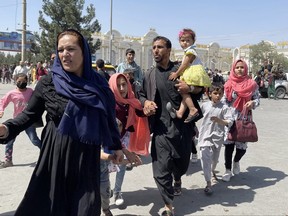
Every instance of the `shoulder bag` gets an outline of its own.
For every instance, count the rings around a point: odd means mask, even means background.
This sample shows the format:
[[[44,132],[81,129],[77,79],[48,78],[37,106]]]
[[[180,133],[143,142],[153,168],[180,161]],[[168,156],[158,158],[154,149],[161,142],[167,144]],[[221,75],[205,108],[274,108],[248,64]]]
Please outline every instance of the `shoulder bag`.
[[[254,122],[253,123],[252,112],[251,110],[247,111],[246,109],[243,109],[236,121],[234,123],[229,131],[228,136],[228,140],[232,141],[245,142],[257,142],[258,140],[257,128]]]

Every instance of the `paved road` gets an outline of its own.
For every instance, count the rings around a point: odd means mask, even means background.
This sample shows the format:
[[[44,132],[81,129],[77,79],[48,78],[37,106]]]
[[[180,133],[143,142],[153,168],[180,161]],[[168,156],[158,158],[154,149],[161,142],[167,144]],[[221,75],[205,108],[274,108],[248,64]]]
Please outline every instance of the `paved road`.
[[[183,192],[182,196],[175,198],[175,209],[176,215],[277,215],[288,216],[288,146],[287,140],[288,124],[288,99],[280,100],[275,100],[261,99],[261,105],[254,113],[254,119],[258,127],[259,139],[258,143],[250,143],[246,154],[241,162],[241,174],[232,178],[229,183],[220,181],[214,187],[214,194],[209,197],[205,196],[203,189],[205,185],[205,181],[201,171],[200,161],[194,164],[190,164],[188,172],[183,178]],[[14,167],[0,170],[0,216],[12,215],[22,198],[25,191],[39,153],[36,147],[31,144],[25,133],[21,133],[17,139],[14,150]],[[159,215],[162,211],[163,204],[153,179],[152,177],[151,158],[144,158],[144,165],[133,169],[134,170],[126,173],[125,180],[122,190],[125,201],[125,205],[120,209],[115,206],[113,198],[111,200],[111,209],[114,215]],[[223,151],[222,150],[218,167],[219,178],[224,171]],[[12,85],[4,85],[0,84],[0,97],[15,86]],[[12,106],[7,107],[3,121],[12,115]],[[4,146],[0,146],[0,157],[3,158],[4,154]],[[115,174],[111,174],[111,183],[114,184]],[[38,131],[40,135],[41,129]]]

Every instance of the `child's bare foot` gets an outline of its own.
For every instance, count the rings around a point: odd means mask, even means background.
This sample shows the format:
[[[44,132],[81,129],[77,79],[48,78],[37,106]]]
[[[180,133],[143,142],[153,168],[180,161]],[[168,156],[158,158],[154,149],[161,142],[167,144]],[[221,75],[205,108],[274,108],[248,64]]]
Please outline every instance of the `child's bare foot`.
[[[179,119],[181,119],[183,116],[182,112],[181,114],[177,109],[176,111],[176,117]]]

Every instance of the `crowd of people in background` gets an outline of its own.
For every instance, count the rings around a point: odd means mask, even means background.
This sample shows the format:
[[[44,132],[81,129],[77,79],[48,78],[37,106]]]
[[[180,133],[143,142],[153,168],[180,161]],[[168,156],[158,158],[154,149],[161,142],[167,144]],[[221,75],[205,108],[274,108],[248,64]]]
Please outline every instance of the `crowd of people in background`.
[[[264,91],[265,95],[261,94],[265,97],[267,96],[269,98],[277,99],[276,91],[275,86],[275,81],[278,80],[287,80],[286,74],[284,73],[284,69],[282,65],[278,63],[273,64],[272,61],[264,61],[264,62],[259,71],[258,70],[254,79],[256,82],[259,88],[260,93]]]
[[[14,83],[15,85],[15,78],[17,74],[22,73],[28,76],[28,85],[31,84],[35,84],[42,77],[40,76],[46,75],[50,72],[52,65],[53,62],[51,58],[51,61],[40,61],[36,63],[31,63],[27,61],[20,61],[18,64],[10,65],[5,64],[0,67],[0,82],[3,84],[7,84]]]
[[[132,171],[135,166],[141,165],[141,156],[149,155],[147,141],[151,137],[151,151],[153,176],[164,204],[163,216],[174,216],[173,199],[182,193],[182,176],[186,173],[190,160],[195,163],[198,159],[195,137],[198,139],[201,161],[206,186],[203,191],[207,195],[213,195],[213,182],[218,181],[215,172],[222,144],[225,146],[225,171],[221,180],[228,182],[234,176],[240,174],[240,160],[246,152],[247,143],[227,140],[228,131],[243,109],[253,110],[260,105],[260,95],[258,90],[267,84],[269,97],[275,97],[275,79],[285,79],[280,65],[265,61],[255,78],[249,76],[248,66],[244,60],[237,59],[232,65],[228,75],[224,76],[220,69],[204,68],[193,46],[196,36],[192,29],[182,29],[179,34],[179,41],[184,51],[184,57],[182,63],[170,61],[171,41],[162,35],[154,38],[152,48],[155,66],[145,72],[135,61],[135,51],[129,47],[126,51],[126,59],[116,66],[115,74],[108,73],[105,69],[105,61],[101,58],[96,60],[96,70],[92,69],[91,56],[88,43],[78,31],[70,29],[59,34],[57,38],[57,53],[51,56],[51,61],[32,63],[20,61],[17,66],[3,65],[0,70],[2,84],[15,83],[19,89],[19,78],[24,74],[27,84],[33,84],[35,88],[34,94],[29,97],[30,101],[15,118],[0,124],[0,139],[1,143],[13,142],[20,132],[28,129],[42,116],[43,112],[47,112],[47,124],[42,135],[40,156],[34,171],[27,191],[15,215],[52,215],[57,213],[64,215],[99,215],[101,210],[107,216],[113,215],[109,206],[109,197],[114,196],[116,207],[124,204],[121,185],[125,182],[124,177],[127,170]],[[116,171],[115,187],[111,188],[108,173]],[[147,133],[139,139],[139,126]],[[199,132],[196,126],[196,122],[203,117]],[[11,163],[3,168],[13,166],[11,153],[10,155]],[[3,104],[0,111],[3,112],[7,104]],[[181,108],[181,115],[177,112]],[[48,202],[52,195],[52,201]],[[236,153],[233,158],[234,149]]]

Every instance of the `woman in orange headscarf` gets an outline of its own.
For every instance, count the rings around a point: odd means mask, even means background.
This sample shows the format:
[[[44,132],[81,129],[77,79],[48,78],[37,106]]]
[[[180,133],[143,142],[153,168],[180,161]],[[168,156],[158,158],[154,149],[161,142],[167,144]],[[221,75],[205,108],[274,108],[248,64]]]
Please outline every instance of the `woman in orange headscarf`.
[[[109,85],[111,89],[114,94],[116,102],[116,118],[120,120],[122,124],[121,138],[123,149],[122,149],[127,158],[132,165],[140,165],[141,161],[138,155],[143,155],[147,156],[148,152],[148,148],[150,139],[150,132],[147,117],[143,114],[143,109],[139,100],[135,98],[135,96],[132,90],[132,86],[125,75],[120,73],[116,73],[111,76],[109,80]],[[120,171],[116,175],[115,186],[114,190],[115,204],[118,206],[122,205],[124,201],[121,194],[121,187],[123,182],[126,169],[126,165],[124,164],[119,167]]]
[[[225,100],[226,104],[234,109],[235,119],[239,116],[241,112],[244,108],[248,110],[255,109],[260,103],[260,99],[259,94],[258,87],[257,83],[248,76],[248,66],[244,60],[239,59],[234,62],[231,69],[229,77],[227,81],[224,86],[224,95],[223,100]],[[232,176],[240,173],[240,166],[239,162],[246,152],[247,147],[247,143],[231,141],[226,140],[224,144],[225,144],[225,166],[226,170],[222,178],[223,181],[229,181]],[[233,168],[231,173],[232,163],[232,156],[236,146],[236,153],[233,160]]]

